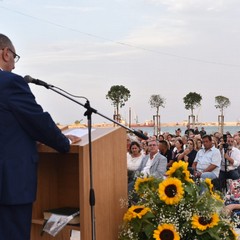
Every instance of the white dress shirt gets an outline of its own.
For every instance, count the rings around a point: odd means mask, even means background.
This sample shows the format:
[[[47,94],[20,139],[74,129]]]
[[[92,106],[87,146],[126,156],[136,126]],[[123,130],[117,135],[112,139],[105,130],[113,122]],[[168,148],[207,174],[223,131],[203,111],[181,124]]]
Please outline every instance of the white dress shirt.
[[[234,160],[234,163],[232,164],[230,164],[228,160],[226,160],[227,162],[227,171],[235,170],[240,164],[240,150],[235,147],[232,147],[232,149],[227,151],[228,156]],[[225,171],[225,165],[224,148],[221,153],[222,153],[221,171]]]
[[[197,167],[196,165],[197,171],[203,172],[207,167],[211,165],[211,164],[216,166],[216,167],[212,172],[217,176],[219,176],[221,161],[221,155],[219,149],[212,147],[211,149],[205,150],[205,148],[201,149],[198,151],[196,156],[194,162],[197,162]]]

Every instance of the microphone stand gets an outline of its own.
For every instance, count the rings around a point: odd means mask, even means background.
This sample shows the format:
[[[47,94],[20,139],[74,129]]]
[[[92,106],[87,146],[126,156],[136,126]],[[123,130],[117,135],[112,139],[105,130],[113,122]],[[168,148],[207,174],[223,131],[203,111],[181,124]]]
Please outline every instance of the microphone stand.
[[[219,182],[221,189],[221,191],[224,191],[225,190],[227,194],[227,170],[228,162],[226,158],[225,159],[225,154],[227,153],[229,145],[227,143],[227,139],[225,139],[225,135],[223,136],[224,144],[223,142],[221,153],[222,151],[222,158],[224,162],[224,173],[223,184],[221,188],[221,183]]]
[[[228,149],[225,143],[224,146],[224,151],[223,149],[224,153],[224,157],[223,155],[224,159],[225,165],[225,175],[224,184],[225,186],[224,187],[227,194],[228,187],[227,189],[227,168],[228,162],[226,158],[225,159],[225,154],[226,154]]]
[[[46,84],[48,85],[44,85],[46,88],[51,90],[74,102],[82,106],[87,109],[85,113],[84,112],[84,116],[87,116],[88,122],[88,130],[89,150],[89,155],[90,175],[90,186],[89,201],[91,209],[91,215],[92,235],[92,240],[96,240],[95,221],[95,214],[94,210],[95,202],[95,195],[93,187],[93,183],[92,164],[92,139],[91,135],[92,117],[92,113],[93,113],[97,114],[110,121],[124,128],[133,133],[137,136],[143,139],[147,140],[148,138],[147,136],[135,130],[125,126],[118,122],[100,113],[95,109],[90,106],[90,103],[88,99],[85,104],[83,104],[79,102],[67,95],[60,91],[55,89],[55,86]]]

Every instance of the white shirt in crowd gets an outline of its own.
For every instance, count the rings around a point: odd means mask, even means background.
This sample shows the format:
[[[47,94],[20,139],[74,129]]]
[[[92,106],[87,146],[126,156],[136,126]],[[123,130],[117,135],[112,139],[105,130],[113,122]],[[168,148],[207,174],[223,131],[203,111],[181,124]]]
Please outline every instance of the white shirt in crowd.
[[[158,151],[153,157],[151,160],[150,155],[149,153],[149,157],[145,167],[142,169],[141,174],[143,174],[144,177],[146,177],[150,175],[150,168],[152,164],[154,159],[158,153]]]
[[[142,154],[138,157],[132,157],[131,154],[127,153],[127,169],[131,171],[136,171],[139,167],[143,158],[145,155],[144,153],[140,153]]]
[[[211,172],[213,173],[217,176],[219,176],[221,161],[221,155],[219,149],[212,147],[211,149],[205,150],[205,148],[201,149],[198,151],[196,156],[194,162],[197,162],[197,171],[199,171],[201,172],[206,169],[209,165],[214,164],[212,165],[218,166]]]
[[[227,152],[230,158],[231,157],[234,161],[234,163],[233,164],[229,164],[229,162],[227,159],[227,171],[230,171],[236,169],[240,164],[240,150],[235,147],[231,147],[233,148],[231,150]],[[222,158],[221,167],[221,171],[225,171],[225,165],[224,150],[222,150]]]

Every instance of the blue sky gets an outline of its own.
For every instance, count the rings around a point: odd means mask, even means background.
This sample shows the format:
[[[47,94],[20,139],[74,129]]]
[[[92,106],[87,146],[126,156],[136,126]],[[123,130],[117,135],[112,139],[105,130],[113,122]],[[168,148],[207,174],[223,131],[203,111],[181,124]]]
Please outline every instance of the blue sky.
[[[45,81],[61,88],[73,94],[87,97],[93,107],[106,116],[112,117],[113,107],[110,101],[104,97],[112,85],[123,85],[131,91],[131,98],[121,110],[122,117],[128,120],[129,107],[132,107],[133,123],[137,117],[140,122],[151,119],[155,112],[148,103],[151,94],[159,94],[166,99],[166,107],[160,109],[162,122],[179,122],[187,119],[190,112],[184,108],[183,97],[190,92],[196,92],[202,95],[202,106],[195,111],[200,121],[217,121],[218,110],[214,107],[215,103],[215,96],[222,95],[230,99],[231,105],[225,112],[225,121],[240,121],[240,98],[239,94],[240,54],[239,48],[240,38],[240,1],[236,0],[92,0],[85,1],[73,0],[65,1],[61,0],[55,1],[0,0],[0,31],[11,38],[21,59],[16,65],[14,72],[23,76],[28,75]],[[85,111],[82,107],[42,87],[31,84],[31,88],[37,100],[45,110],[50,112],[56,122],[64,124],[69,124],[81,119],[86,120],[83,115]],[[93,122],[108,122],[101,117],[93,114]],[[80,102],[85,103],[85,99],[79,99]]]

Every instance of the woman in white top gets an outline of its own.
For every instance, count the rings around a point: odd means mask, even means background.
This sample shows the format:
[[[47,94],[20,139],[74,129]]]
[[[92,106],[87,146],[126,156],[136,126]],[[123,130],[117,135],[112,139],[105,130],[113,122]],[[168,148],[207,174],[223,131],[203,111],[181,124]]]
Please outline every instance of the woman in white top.
[[[127,153],[127,162],[128,176],[128,180],[131,181],[133,180],[133,177],[135,172],[139,167],[141,163],[142,159],[142,158],[146,155],[141,152],[141,148],[139,143],[135,141],[134,141],[130,144],[129,153]]]

